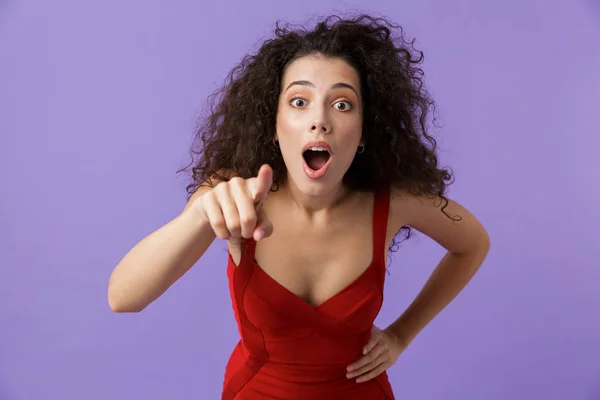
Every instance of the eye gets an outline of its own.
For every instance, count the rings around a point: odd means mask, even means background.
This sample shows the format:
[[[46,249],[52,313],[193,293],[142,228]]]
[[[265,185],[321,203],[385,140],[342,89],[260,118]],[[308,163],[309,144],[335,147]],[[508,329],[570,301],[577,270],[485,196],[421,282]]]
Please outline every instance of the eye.
[[[307,101],[300,97],[295,97],[291,99],[289,103],[294,107],[299,108],[297,107],[301,107],[306,104],[302,104],[305,103]]]
[[[339,101],[341,102],[336,102],[334,106],[335,108],[335,105],[343,105],[343,107],[338,107],[336,108],[340,111],[346,111],[352,108],[352,104],[350,102],[346,101]]]

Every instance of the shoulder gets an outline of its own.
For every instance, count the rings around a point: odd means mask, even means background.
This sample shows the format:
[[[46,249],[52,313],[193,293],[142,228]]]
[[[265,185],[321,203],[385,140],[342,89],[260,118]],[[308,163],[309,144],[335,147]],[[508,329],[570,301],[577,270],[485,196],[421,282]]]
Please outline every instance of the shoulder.
[[[401,189],[393,188],[390,192],[390,209],[388,223],[395,232],[404,226],[409,226],[425,234],[450,251],[460,252],[468,250],[472,245],[489,245],[489,236],[480,221],[468,210],[456,201],[444,196],[418,196]]]

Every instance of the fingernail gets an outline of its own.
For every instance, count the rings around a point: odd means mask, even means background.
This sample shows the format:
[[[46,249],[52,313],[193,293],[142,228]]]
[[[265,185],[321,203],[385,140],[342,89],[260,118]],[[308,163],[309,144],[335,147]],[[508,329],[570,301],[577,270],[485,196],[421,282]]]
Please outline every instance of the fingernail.
[[[264,237],[266,233],[265,230],[261,229],[260,231],[259,229],[258,236],[258,240],[260,240]]]

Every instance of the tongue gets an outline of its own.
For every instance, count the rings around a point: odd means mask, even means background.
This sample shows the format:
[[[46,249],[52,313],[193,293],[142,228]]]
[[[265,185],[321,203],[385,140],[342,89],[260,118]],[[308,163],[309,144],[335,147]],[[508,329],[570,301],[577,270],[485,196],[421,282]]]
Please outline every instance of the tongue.
[[[327,162],[329,158],[328,152],[324,151],[315,151],[309,150],[305,152],[304,157],[308,166],[313,170],[316,171],[320,170]]]

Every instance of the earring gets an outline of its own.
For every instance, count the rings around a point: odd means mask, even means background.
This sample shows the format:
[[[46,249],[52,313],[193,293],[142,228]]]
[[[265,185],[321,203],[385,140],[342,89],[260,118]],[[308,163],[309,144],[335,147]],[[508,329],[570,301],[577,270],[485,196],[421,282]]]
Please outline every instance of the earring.
[[[273,143],[275,147],[279,149],[279,145],[277,140],[273,139]]]
[[[362,146],[358,146],[357,154],[361,154],[364,153],[365,147],[363,144]]]

